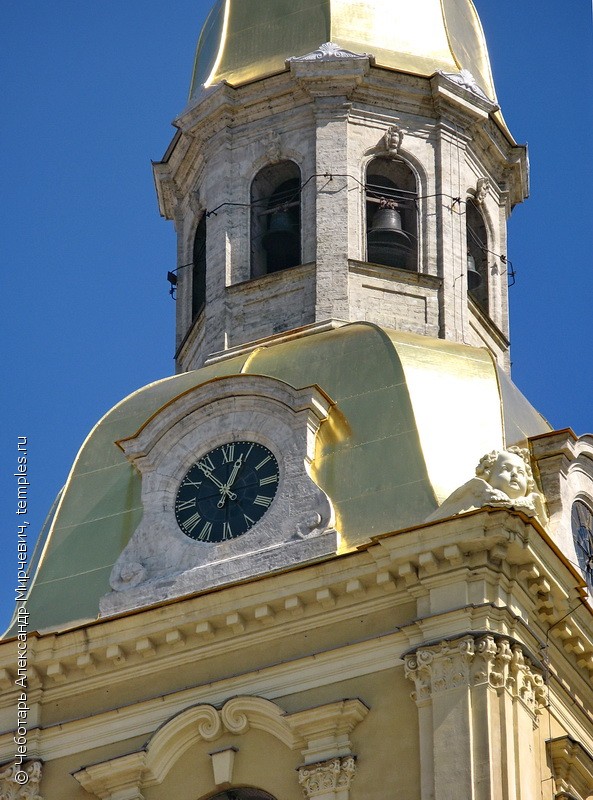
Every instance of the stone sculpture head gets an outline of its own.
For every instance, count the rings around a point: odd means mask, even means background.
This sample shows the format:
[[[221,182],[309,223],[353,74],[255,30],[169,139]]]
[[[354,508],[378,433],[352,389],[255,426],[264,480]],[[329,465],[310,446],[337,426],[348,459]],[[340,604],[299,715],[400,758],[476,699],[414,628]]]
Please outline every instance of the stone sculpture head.
[[[535,485],[527,451],[516,447],[511,447],[502,451],[493,451],[482,458],[476,470],[476,476],[482,478],[495,489],[504,493],[512,500],[516,500],[529,494],[535,490]]]

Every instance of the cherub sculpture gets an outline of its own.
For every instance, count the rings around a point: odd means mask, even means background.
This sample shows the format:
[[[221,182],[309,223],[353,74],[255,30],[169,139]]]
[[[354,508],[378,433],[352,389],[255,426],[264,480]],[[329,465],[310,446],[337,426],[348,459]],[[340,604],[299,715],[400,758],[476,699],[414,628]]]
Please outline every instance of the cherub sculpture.
[[[482,457],[476,469],[476,476],[453,492],[436,511],[429,516],[427,521],[437,520],[486,506],[490,506],[516,509],[531,517],[535,516],[545,525],[546,515],[543,498],[537,490],[530,464],[528,450],[513,446],[500,451],[492,451]]]

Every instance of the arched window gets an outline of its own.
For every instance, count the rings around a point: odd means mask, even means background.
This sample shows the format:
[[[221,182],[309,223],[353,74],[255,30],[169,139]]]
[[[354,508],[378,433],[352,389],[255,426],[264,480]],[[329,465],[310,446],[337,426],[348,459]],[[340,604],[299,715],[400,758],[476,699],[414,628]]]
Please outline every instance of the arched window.
[[[298,165],[291,161],[285,161],[263,168],[254,178],[251,189],[251,276],[256,277],[292,267],[301,263],[301,173]]]
[[[194,240],[193,253],[192,280],[192,320],[196,318],[204,308],[206,299],[206,214],[203,214],[197,227]]]
[[[489,290],[487,232],[485,223],[481,213],[472,199],[468,199],[466,206],[467,263],[468,293],[472,298],[486,314],[489,310]]]
[[[410,168],[402,161],[379,157],[372,160],[367,167],[366,186],[367,261],[378,264],[415,271],[418,267],[417,244],[417,208],[416,203],[417,193],[415,177]]]
[[[273,796],[261,790],[249,787],[238,787],[236,788],[229,788],[222,792],[210,797],[209,800],[277,800]]]

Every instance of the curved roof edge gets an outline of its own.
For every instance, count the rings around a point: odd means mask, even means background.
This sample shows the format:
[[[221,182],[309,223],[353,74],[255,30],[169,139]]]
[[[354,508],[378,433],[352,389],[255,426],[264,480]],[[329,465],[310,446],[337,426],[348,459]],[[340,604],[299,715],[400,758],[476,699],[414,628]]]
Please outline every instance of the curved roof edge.
[[[150,384],[121,401],[97,423],[82,446],[54,512],[50,513],[40,543],[41,550],[27,600],[32,630],[66,626],[98,616],[98,599],[108,591],[110,571],[142,517],[141,479],[115,442],[135,433],[150,416],[185,391],[224,376],[245,373],[276,378],[298,389],[316,384],[335,401],[337,410],[348,422],[349,436],[338,439],[322,426],[315,461],[315,479],[332,500],[346,545],[355,547],[377,534],[408,527],[423,521],[450,492],[474,474],[475,465],[484,452],[551,429],[506,377],[499,375],[488,350],[381,328],[370,323],[353,323],[337,329],[261,347],[255,351]]]

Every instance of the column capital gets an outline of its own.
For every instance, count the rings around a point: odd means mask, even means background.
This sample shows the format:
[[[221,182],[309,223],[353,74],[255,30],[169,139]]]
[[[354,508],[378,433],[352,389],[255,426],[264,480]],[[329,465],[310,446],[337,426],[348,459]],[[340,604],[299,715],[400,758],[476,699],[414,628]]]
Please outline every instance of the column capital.
[[[428,646],[421,645],[404,657],[406,676],[415,683],[416,688],[412,695],[417,704],[421,705],[431,700],[435,694],[464,686],[472,687],[486,684],[495,689],[505,689],[512,697],[521,701],[533,714],[537,714],[546,702],[546,690],[542,674],[525,654],[523,646],[515,640],[490,634],[484,635],[469,635]]]
[[[3,800],[44,800],[39,793],[42,769],[42,761],[29,761],[31,762],[20,764],[13,763],[0,768],[0,797]]]
[[[299,767],[299,782],[307,799],[330,795],[334,795],[338,792],[349,790],[356,768],[356,761],[354,756],[347,756],[334,758],[315,764]]]

